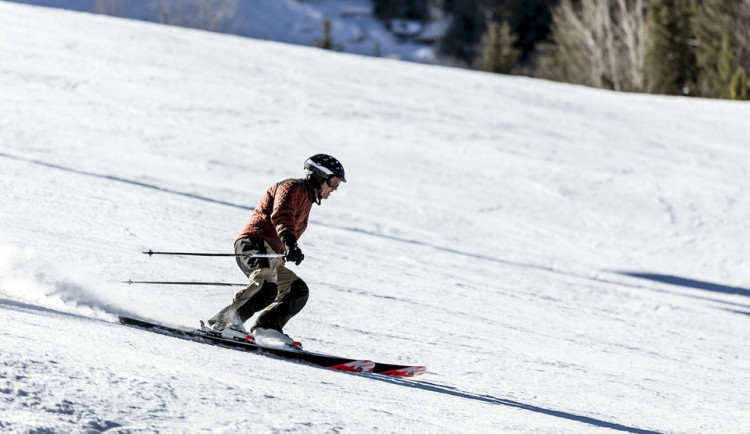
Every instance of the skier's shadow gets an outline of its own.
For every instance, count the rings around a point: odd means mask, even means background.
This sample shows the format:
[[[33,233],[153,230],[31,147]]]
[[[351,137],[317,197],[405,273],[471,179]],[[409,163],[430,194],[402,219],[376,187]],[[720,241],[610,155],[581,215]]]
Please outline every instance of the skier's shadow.
[[[109,175],[87,171],[39,160],[4,153],[0,151],[0,157],[21,161],[41,166],[77,174],[131,185],[161,192],[199,200],[211,203],[228,206],[245,210],[253,211],[254,207],[233,203],[204,196],[192,193],[180,191],[145,182]]]
[[[549,409],[502,398],[462,391],[454,387],[423,381],[417,381],[392,377],[386,377],[379,375],[370,375],[371,379],[409,388],[422,390],[480,402],[517,408],[551,416],[579,422],[603,428],[607,428],[620,431],[642,434],[661,434],[657,431],[649,430],[633,427],[558,410]]]
[[[750,297],[750,289],[691,279],[670,275],[653,273],[626,271],[616,271],[619,274],[637,278],[689,288],[722,294],[739,295],[746,297]]]

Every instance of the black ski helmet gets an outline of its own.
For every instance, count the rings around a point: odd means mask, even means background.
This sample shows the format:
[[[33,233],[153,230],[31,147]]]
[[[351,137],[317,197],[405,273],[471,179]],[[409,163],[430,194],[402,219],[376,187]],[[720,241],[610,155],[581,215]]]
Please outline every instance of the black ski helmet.
[[[305,161],[304,166],[305,174],[313,180],[318,185],[322,185],[323,182],[335,177],[339,177],[344,182],[346,182],[345,173],[344,169],[340,162],[335,158],[326,154],[316,154]]]

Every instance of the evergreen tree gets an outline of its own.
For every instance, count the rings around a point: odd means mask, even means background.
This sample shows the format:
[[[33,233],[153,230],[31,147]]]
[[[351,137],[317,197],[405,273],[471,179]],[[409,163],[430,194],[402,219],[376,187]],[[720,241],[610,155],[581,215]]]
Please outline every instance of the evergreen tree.
[[[477,51],[477,47],[481,39],[485,13],[481,6],[481,0],[447,0],[445,4],[446,11],[452,15],[452,24],[442,39],[441,39],[437,48],[440,53],[452,59],[459,64],[472,64],[476,56]]]
[[[650,0],[648,7],[648,39],[645,57],[645,66],[649,92],[673,95],[694,93],[694,89],[697,78],[697,68],[695,51],[693,44],[695,39],[691,30],[690,21],[694,11],[694,0]]]
[[[552,10],[557,4],[559,0],[480,0],[476,3],[479,10],[489,14],[498,22],[507,21],[510,25],[511,31],[517,36],[517,42],[513,45],[520,50],[519,57],[520,61],[527,61],[534,50],[537,43],[546,40],[549,34],[552,21]]]
[[[511,73],[520,54],[520,50],[514,47],[517,41],[517,36],[512,33],[509,23],[505,20],[500,24],[494,21],[488,21],[486,31],[482,38],[481,45],[481,57],[479,63],[479,68],[485,71],[506,74]]]
[[[331,23],[329,19],[325,18],[322,22],[322,27],[323,33],[322,38],[315,41],[315,45],[320,48],[328,50],[341,50],[342,46],[333,42]]]
[[[737,87],[739,83],[734,81],[741,68],[743,72],[750,66],[750,40],[747,36],[750,27],[750,5],[742,0],[704,0],[696,9],[696,13],[691,23],[696,39],[696,59],[699,70],[697,91],[700,96],[719,98],[731,98],[733,94],[739,95],[743,92]]]
[[[559,0],[523,0],[515,9],[515,13],[514,17],[509,18],[513,32],[518,36],[519,40],[517,47],[521,49],[521,60],[525,61],[531,58],[537,44],[547,40],[550,33],[552,22],[552,10],[557,4]]]
[[[748,93],[747,75],[745,69],[741,67],[738,67],[730,83],[730,99],[737,100],[748,100]]]

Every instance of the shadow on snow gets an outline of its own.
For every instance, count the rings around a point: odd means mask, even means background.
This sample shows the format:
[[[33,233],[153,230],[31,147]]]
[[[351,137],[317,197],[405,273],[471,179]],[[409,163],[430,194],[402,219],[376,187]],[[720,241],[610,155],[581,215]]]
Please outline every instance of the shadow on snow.
[[[678,276],[650,273],[634,272],[620,271],[618,274],[674,285],[688,288],[692,288],[707,291],[724,294],[737,295],[741,295],[746,297],[750,297],[750,290],[743,288],[724,285],[708,282],[684,278]]]
[[[560,418],[604,428],[607,428],[619,431],[643,434],[655,434],[660,433],[657,431],[647,430],[606,421],[586,416],[579,415],[563,411],[549,409],[519,402],[487,395],[476,394],[462,391],[452,387],[429,382],[409,380],[371,375],[369,378],[405,387],[427,391],[490,404],[507,406],[550,416]]]
[[[0,152],[0,157],[26,162],[67,172],[118,182],[159,191],[167,193],[199,200],[211,203],[229,206],[241,209],[253,211],[254,207],[250,207],[242,205],[205,197],[200,195],[173,190],[156,185],[138,181],[131,180],[114,176],[96,173],[63,166],[38,160],[12,155]]]

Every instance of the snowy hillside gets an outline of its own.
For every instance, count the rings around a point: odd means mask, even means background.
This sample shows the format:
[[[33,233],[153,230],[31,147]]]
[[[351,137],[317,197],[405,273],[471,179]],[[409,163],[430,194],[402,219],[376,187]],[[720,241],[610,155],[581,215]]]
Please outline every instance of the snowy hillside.
[[[421,34],[410,38],[400,38],[372,13],[372,0],[229,0],[215,1],[205,0],[204,5],[213,15],[211,22],[217,31],[242,36],[305,46],[316,46],[324,37],[323,26],[326,20],[330,25],[330,35],[334,50],[369,56],[379,56],[404,60],[432,63],[436,60],[432,45],[419,41],[449,24],[447,20],[437,21],[430,26],[420,27]],[[188,10],[198,2],[186,3],[182,0],[10,0],[19,3],[87,12],[97,12],[109,15],[154,22],[172,22],[184,27],[205,28],[207,23],[200,21],[207,14],[193,10],[192,14],[182,15],[182,7]]]
[[[749,104],[614,93],[540,81],[364,57],[99,16],[0,2],[0,275],[0,431],[7,432],[553,432],[750,433],[750,264],[747,259],[750,186]],[[227,252],[260,196],[273,182],[300,175],[304,158],[319,152],[331,153],[345,164],[348,182],[312,213],[310,226],[299,244],[307,259],[295,270],[311,286],[310,302],[284,330],[314,351],[392,362],[426,364],[427,374],[408,380],[353,375],[153,334],[117,324],[115,315],[124,313],[176,325],[195,326],[225,305],[235,293],[233,287],[124,285],[126,279],[242,282],[243,276],[231,258],[147,257],[144,249]]]

